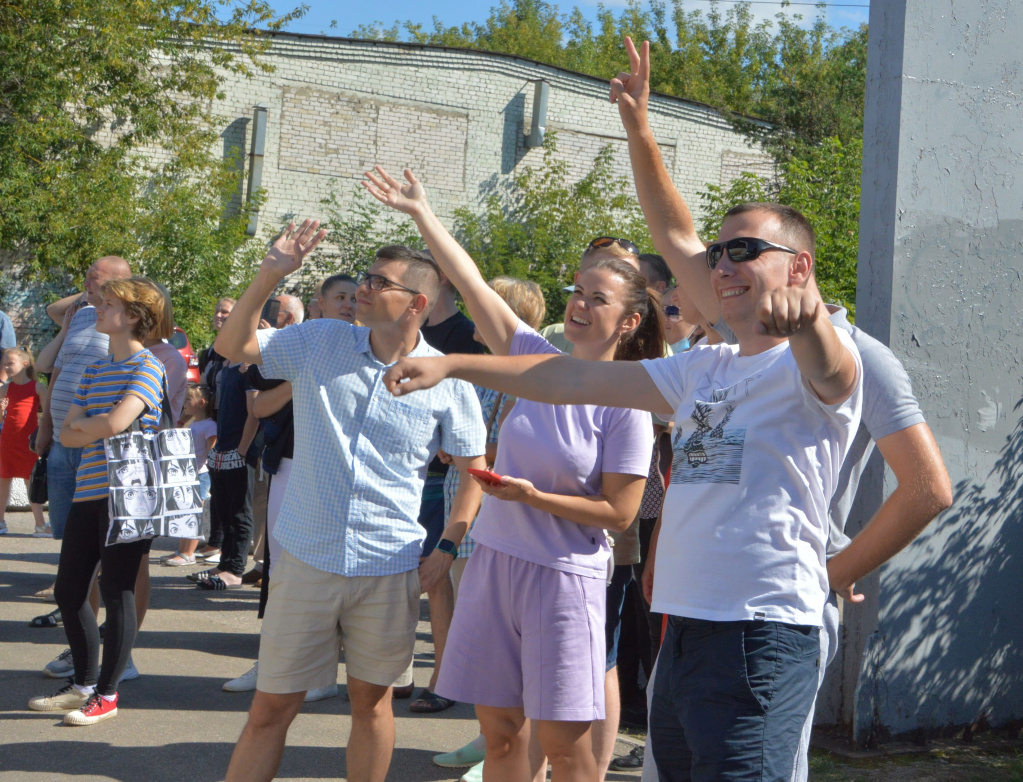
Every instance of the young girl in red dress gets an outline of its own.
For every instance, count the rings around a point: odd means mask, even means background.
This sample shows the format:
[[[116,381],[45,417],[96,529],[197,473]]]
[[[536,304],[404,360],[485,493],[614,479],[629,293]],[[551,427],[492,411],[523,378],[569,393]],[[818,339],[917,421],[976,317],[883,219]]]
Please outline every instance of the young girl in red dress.
[[[46,395],[46,387],[37,381],[32,354],[24,348],[16,347],[2,351],[2,366],[8,382],[0,384],[0,400],[7,399],[6,414],[0,434],[0,535],[8,532],[4,515],[10,495],[12,479],[19,478],[27,480],[38,457],[29,446],[30,437],[37,429],[41,401]],[[31,509],[35,519],[35,537],[51,537],[50,529],[45,521],[41,504],[31,503]]]

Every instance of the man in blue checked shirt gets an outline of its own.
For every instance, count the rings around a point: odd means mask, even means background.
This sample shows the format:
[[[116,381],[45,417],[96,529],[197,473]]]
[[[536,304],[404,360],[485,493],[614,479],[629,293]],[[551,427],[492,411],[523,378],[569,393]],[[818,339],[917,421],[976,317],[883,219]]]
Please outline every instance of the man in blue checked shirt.
[[[355,782],[384,782],[396,736],[391,703],[391,686],[411,684],[413,652],[421,593],[447,577],[458,546],[477,510],[482,493],[475,481],[462,481],[447,526],[436,549],[421,561],[424,529],[416,522],[427,466],[438,447],[452,455],[457,468],[484,467],[485,435],[479,404],[471,385],[460,380],[441,384],[430,393],[398,400],[382,384],[385,370],[401,357],[441,355],[426,344],[419,331],[437,297],[441,280],[435,262],[404,246],[381,247],[369,271],[358,276],[356,327],[339,320],[315,320],[283,330],[256,330],[263,304],[284,277],[300,268],[303,259],[325,235],[318,222],[307,220],[296,230],[293,223],[275,243],[217,337],[215,350],[230,360],[259,364],[264,377],[290,380],[294,395],[295,444],[294,467],[274,534],[283,552],[274,570],[262,631],[256,692],[245,727],[233,755],[226,779],[247,782],[273,779],[284,750],[288,728],[301,707],[306,691],[336,682],[339,634],[345,650],[353,726],[347,749],[347,778]]]

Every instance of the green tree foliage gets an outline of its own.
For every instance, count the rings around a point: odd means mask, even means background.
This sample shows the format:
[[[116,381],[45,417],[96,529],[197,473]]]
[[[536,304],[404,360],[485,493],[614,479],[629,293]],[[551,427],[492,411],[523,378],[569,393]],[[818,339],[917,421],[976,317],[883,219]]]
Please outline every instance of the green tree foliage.
[[[482,215],[468,208],[456,209],[455,234],[488,279],[503,274],[534,280],[543,290],[547,307],[547,323],[560,322],[567,296],[562,289],[571,283],[583,251],[593,238],[604,235],[628,238],[644,249],[650,249],[650,239],[637,202],[629,193],[629,182],[612,173],[613,152],[610,146],[602,148],[584,178],[572,183],[565,161],[557,159],[556,134],[549,131],[544,142],[544,161],[538,168],[527,167],[512,180],[510,186],[488,195]]]
[[[741,131],[773,155],[782,180],[764,183],[748,175],[725,190],[710,186],[703,203],[714,212],[705,225],[715,231],[721,213],[745,194],[788,203],[808,213],[820,237],[818,268],[826,295],[851,305],[854,300],[867,35],[866,27],[836,30],[826,23],[822,7],[808,28],[798,15],[778,14],[775,20],[756,21],[750,3],[695,5],[681,0],[644,2],[630,0],[619,10],[601,7],[593,24],[576,8],[566,14],[543,0],[500,0],[483,23],[446,27],[436,19],[432,30],[408,23],[383,30],[378,27],[359,30],[362,35],[384,34],[394,41],[403,36],[422,43],[475,48],[518,55],[606,79],[629,67],[622,43],[624,35],[651,42],[651,88],[658,92],[704,103],[719,109]],[[498,223],[488,206],[487,221]],[[514,219],[528,220],[520,208]]]
[[[354,274],[369,267],[378,248],[386,245],[397,244],[417,248],[423,247],[424,243],[414,223],[408,218],[384,207],[359,184],[355,184],[347,202],[343,202],[338,190],[338,182],[333,180],[327,197],[321,200],[326,216],[320,221],[328,232],[324,245],[332,247],[331,251],[316,250],[309,262],[310,271],[306,275],[309,290],[327,276],[339,273]]]
[[[701,228],[703,236],[717,236],[725,212],[734,205],[752,201],[772,201],[792,206],[805,214],[818,233],[815,273],[825,301],[840,303],[854,316],[855,311],[860,179],[862,141],[857,139],[845,144],[832,136],[815,146],[805,148],[800,155],[791,155],[781,168],[779,178],[772,182],[748,172],[735,180],[726,188],[710,185],[702,197],[705,213]]]
[[[214,153],[218,120],[209,109],[221,86],[217,68],[244,73],[264,68],[258,57],[266,43],[249,28],[279,29],[298,13],[278,15],[265,0],[64,0],[4,0],[0,7],[0,249],[28,257],[39,277],[80,283],[83,272],[98,255],[122,254],[140,270],[169,283],[180,319],[199,331],[230,276],[235,251],[244,244],[245,208],[224,209],[238,191],[241,173],[233,163]]]

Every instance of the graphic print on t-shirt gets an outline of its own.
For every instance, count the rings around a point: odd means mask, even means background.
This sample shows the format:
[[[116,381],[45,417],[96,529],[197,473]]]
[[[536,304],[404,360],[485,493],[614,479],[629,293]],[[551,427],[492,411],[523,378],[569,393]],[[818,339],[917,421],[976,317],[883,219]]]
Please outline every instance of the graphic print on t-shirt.
[[[673,437],[673,461],[670,482],[674,484],[699,483],[740,483],[746,429],[727,426],[735,409],[734,404],[722,403],[715,404],[697,401],[690,416],[695,428],[691,430],[689,425],[678,427]]]

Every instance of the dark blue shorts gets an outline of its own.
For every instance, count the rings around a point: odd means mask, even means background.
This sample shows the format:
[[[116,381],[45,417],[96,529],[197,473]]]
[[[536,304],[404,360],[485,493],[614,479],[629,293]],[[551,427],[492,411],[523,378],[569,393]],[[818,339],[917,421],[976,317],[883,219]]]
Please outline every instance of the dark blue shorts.
[[[418,521],[426,531],[426,538],[423,545],[422,557],[425,557],[432,553],[444,530],[446,525],[444,502],[444,475],[436,476],[428,475],[425,482]]]
[[[719,622],[672,617],[669,621],[658,664],[650,713],[650,738],[660,782],[775,780],[790,780],[803,725],[815,698],[820,660],[819,628],[761,621]]]
[[[618,655],[618,646],[620,637],[622,612],[627,588],[629,584],[633,579],[633,565],[616,565],[613,570],[612,578],[606,592],[606,622],[605,627],[606,651],[605,672],[610,670],[616,666]]]

